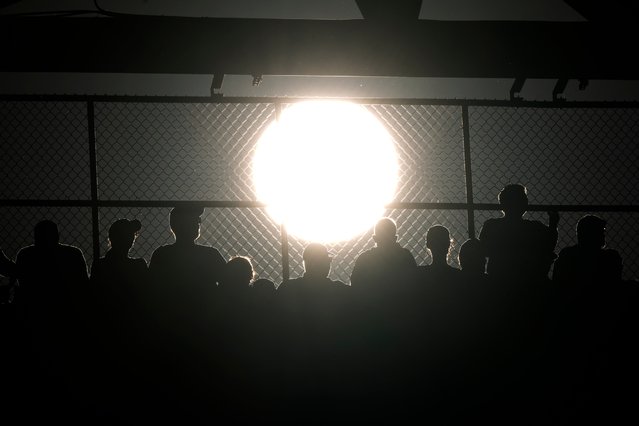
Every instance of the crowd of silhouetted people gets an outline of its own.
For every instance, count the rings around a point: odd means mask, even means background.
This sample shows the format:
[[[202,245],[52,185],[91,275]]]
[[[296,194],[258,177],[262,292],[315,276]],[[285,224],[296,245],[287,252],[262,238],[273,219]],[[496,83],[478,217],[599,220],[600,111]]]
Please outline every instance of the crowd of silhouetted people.
[[[56,223],[44,219],[34,227],[34,244],[21,249],[14,260],[0,252],[0,274],[16,283],[13,303],[3,305],[3,416],[40,421],[48,419],[94,424],[129,424],[163,420],[185,424],[267,421],[301,424],[434,422],[441,425],[486,421],[511,424],[556,423],[595,419],[612,421],[632,412],[639,369],[635,365],[636,281],[622,279],[622,257],[606,246],[604,218],[585,214],[576,225],[576,245],[559,249],[557,243],[560,218],[557,212],[548,212],[548,224],[524,218],[529,200],[524,186],[512,183],[498,194],[503,216],[485,221],[478,238],[465,241],[459,249],[459,268],[450,265],[451,236],[445,226],[432,224],[425,236],[432,264],[418,265],[412,252],[398,243],[397,223],[384,217],[374,226],[374,247],[358,255],[348,283],[329,278],[333,256],[325,244],[309,243],[303,251],[304,275],[278,283],[256,278],[249,253],[226,260],[214,247],[197,244],[203,208],[178,206],[170,211],[169,223],[176,242],[156,248],[149,262],[128,255],[143,224],[135,219],[118,219],[108,228],[109,250],[88,269],[80,249],[61,243]]]

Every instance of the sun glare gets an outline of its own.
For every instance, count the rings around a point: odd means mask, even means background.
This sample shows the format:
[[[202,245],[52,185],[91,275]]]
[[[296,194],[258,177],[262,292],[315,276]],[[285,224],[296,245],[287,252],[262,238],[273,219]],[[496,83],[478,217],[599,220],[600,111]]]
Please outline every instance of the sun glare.
[[[253,162],[253,177],[258,199],[267,205],[267,211],[276,222],[285,224],[288,232],[304,240],[327,243],[347,240],[369,229],[384,214],[384,206],[394,198],[397,179],[397,161],[393,140],[384,127],[365,107],[353,103],[337,101],[308,101],[294,104],[283,110],[278,121],[273,122],[265,131],[258,142]]]

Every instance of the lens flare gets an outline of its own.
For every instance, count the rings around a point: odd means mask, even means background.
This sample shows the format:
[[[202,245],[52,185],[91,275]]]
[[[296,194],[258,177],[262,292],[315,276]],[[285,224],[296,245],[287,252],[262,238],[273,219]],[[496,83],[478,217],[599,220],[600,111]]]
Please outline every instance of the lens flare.
[[[269,215],[277,222],[285,225],[288,232],[304,240],[326,243],[348,240],[368,230],[384,214],[384,206],[394,199],[398,173],[397,158],[392,138],[382,124],[364,107],[353,103],[337,101],[309,101],[294,104],[283,110],[278,121],[273,122],[265,131],[258,142],[253,161],[253,179],[258,199],[266,204]]]

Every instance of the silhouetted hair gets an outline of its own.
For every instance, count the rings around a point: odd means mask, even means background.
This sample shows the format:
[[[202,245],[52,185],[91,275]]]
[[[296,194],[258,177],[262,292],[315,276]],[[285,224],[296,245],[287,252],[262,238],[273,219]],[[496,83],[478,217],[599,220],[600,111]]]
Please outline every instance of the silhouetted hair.
[[[316,243],[309,243],[306,247],[303,253],[303,258],[306,274],[327,276],[329,274],[332,257],[327,247],[322,244]]]
[[[435,225],[430,227],[426,235],[426,246],[432,251],[449,251],[451,244],[450,234],[448,229],[444,226],[440,225]]]
[[[112,246],[118,246],[132,243],[137,233],[141,228],[141,222],[137,220],[118,219],[110,226],[108,234]]]
[[[175,227],[179,227],[185,223],[189,224],[195,221],[199,221],[200,217],[204,211],[204,207],[179,206],[172,209],[170,213],[170,225],[173,230]]]
[[[275,284],[270,280],[263,278],[261,278],[256,280],[250,284],[250,287],[258,291],[263,292],[275,292],[276,288],[275,289]]]
[[[170,225],[171,229],[176,236],[180,235],[184,239],[191,239],[195,240],[199,237],[200,217],[204,211],[203,207],[185,206],[179,206],[172,209],[170,215]]]
[[[303,254],[303,260],[306,262],[311,261],[311,262],[319,260],[324,260],[331,257],[328,250],[324,245],[317,243],[310,243],[305,247]]]
[[[330,261],[332,257],[329,251],[325,245],[317,243],[310,243],[305,247],[303,254],[303,260],[305,264],[307,270],[312,268],[317,265],[322,265]]]
[[[376,224],[374,228],[374,238],[376,242],[394,241],[396,240],[397,228],[396,223],[391,219],[386,217],[379,220]]]
[[[248,285],[254,278],[254,272],[252,264],[249,258],[244,256],[234,256],[226,263],[226,275],[232,282],[237,283],[245,283]]]
[[[479,240],[474,238],[466,241],[461,245],[458,256],[460,265],[462,270],[474,270],[476,269],[485,272],[486,258]]]
[[[598,216],[594,215],[586,215],[579,220],[576,227],[578,243],[580,244],[595,245],[602,248],[605,244],[605,233],[606,221]]]
[[[504,187],[498,195],[498,199],[501,206],[506,208],[517,207],[524,207],[528,205],[528,200],[527,191],[526,187],[520,184],[509,184]]]
[[[50,246],[55,245],[59,243],[59,233],[57,225],[53,222],[49,220],[44,220],[36,224],[34,228],[34,241],[36,246]]]

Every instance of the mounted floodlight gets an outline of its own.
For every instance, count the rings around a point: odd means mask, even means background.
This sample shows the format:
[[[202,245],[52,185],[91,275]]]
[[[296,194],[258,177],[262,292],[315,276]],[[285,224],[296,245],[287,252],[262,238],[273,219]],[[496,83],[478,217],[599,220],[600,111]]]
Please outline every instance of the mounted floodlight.
[[[327,243],[347,240],[370,229],[384,213],[386,205],[394,199],[398,172],[397,157],[393,140],[385,128],[367,108],[353,103],[337,101],[309,101],[294,104],[283,110],[278,121],[272,123],[264,132],[257,145],[253,165],[253,179],[258,199],[267,205],[268,212],[275,221],[286,226],[288,233],[304,240]]]

